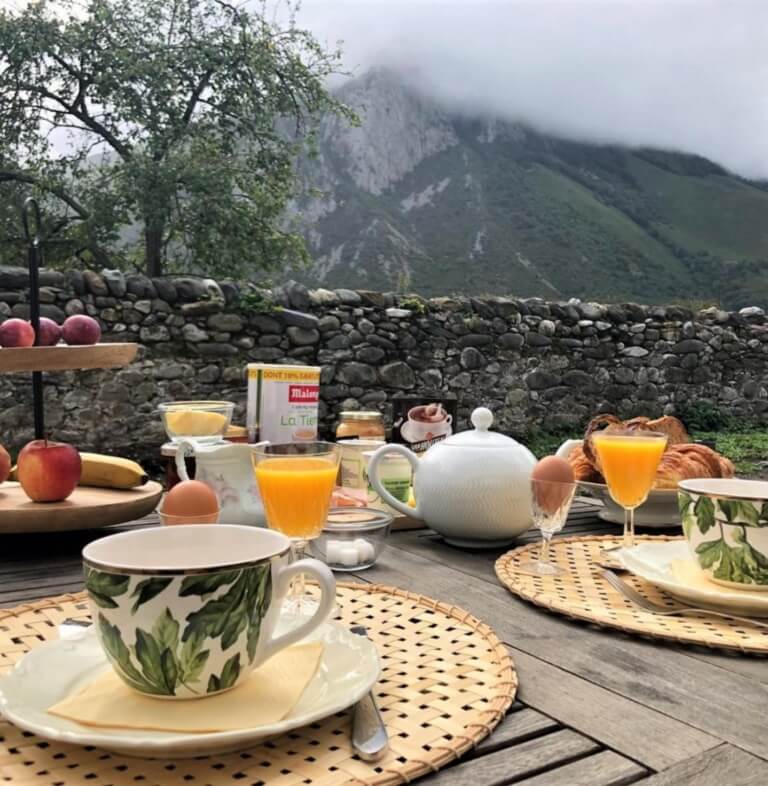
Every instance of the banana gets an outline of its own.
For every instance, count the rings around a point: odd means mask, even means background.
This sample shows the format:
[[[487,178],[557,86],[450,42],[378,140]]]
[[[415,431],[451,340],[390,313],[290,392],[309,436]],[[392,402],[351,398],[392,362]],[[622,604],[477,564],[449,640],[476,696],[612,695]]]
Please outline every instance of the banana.
[[[148,478],[142,467],[136,462],[126,458],[85,452],[81,452],[82,469],[80,482],[80,486],[93,486],[120,489],[129,489],[145,484]]]

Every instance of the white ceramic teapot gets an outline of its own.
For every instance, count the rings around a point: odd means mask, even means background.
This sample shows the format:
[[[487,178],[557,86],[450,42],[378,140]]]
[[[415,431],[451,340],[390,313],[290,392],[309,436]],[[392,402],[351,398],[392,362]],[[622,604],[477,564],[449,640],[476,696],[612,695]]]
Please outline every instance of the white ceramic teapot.
[[[470,547],[494,547],[507,544],[531,526],[530,478],[536,459],[528,449],[511,438],[489,430],[493,420],[493,413],[487,408],[476,408],[470,417],[475,429],[456,434],[434,445],[420,458],[402,445],[387,444],[378,449],[371,458],[368,473],[371,484],[388,505],[405,515],[420,519],[454,545]],[[413,509],[393,497],[380,481],[378,467],[383,455],[398,452],[408,459],[414,470],[413,488],[416,505]]]
[[[266,526],[266,519],[255,476],[251,444],[224,443],[217,445],[196,445],[188,441],[180,441],[177,446],[176,459],[177,474],[182,481],[189,480],[184,459],[185,456],[194,456],[196,463],[195,478],[208,484],[217,494],[220,507],[219,522],[227,524]]]

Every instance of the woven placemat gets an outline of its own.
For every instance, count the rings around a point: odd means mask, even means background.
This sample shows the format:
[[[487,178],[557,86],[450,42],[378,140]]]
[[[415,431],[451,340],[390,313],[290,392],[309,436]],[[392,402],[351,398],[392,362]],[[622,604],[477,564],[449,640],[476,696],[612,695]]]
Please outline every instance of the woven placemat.
[[[245,752],[178,761],[134,759],[92,748],[47,742],[0,719],[0,781],[27,786],[235,786],[336,786],[386,786],[404,783],[438,769],[455,760],[491,732],[513,702],[518,682],[513,664],[504,646],[489,627],[460,608],[391,587],[337,584],[337,600],[342,624],[364,624],[380,653],[384,670],[375,690],[390,737],[390,751],[374,765],[357,759],[350,747],[350,712],[346,711],[257,746]],[[57,626],[68,617],[88,619],[88,607],[83,594],[58,597],[0,612],[0,671],[5,671],[39,643],[57,637]]]
[[[498,559],[495,566],[497,576],[503,585],[513,593],[537,605],[572,618],[652,638],[672,640],[681,643],[759,654],[768,654],[768,630],[725,619],[701,616],[667,617],[642,610],[624,598],[600,576],[599,554],[602,549],[621,545],[621,536],[554,537],[550,550],[550,560],[567,571],[565,576],[535,576],[519,572],[516,567],[520,564],[537,558],[541,543],[532,544],[511,550]],[[683,605],[655,586],[629,573],[621,573],[622,579],[651,601],[673,608]],[[635,536],[638,542],[680,540],[669,536]]]

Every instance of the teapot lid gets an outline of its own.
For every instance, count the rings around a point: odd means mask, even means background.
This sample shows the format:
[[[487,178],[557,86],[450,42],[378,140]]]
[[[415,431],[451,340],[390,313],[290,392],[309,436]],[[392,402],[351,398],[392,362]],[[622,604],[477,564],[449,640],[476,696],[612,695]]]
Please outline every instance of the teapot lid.
[[[471,413],[471,419],[474,429],[457,433],[447,438],[442,442],[437,444],[465,447],[482,448],[504,448],[516,447],[520,446],[515,440],[498,432],[489,431],[494,419],[492,411],[485,407],[478,407]]]

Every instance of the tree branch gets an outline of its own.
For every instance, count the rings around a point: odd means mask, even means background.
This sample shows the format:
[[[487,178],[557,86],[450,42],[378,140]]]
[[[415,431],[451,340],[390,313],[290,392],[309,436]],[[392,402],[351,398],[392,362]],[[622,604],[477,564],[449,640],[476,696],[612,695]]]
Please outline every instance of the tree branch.
[[[25,173],[6,170],[0,170],[0,182],[19,182],[37,186],[57,197],[75,211],[81,220],[86,220],[90,217],[90,213],[73,197],[60,187],[47,184],[39,178]]]

